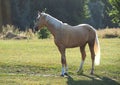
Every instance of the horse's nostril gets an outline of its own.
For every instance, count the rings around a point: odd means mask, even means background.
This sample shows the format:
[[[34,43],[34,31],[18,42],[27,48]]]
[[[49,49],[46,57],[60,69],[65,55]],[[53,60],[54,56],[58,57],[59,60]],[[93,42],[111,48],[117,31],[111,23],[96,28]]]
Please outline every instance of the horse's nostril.
[[[38,26],[34,26],[33,29],[34,34],[37,30],[38,32]]]

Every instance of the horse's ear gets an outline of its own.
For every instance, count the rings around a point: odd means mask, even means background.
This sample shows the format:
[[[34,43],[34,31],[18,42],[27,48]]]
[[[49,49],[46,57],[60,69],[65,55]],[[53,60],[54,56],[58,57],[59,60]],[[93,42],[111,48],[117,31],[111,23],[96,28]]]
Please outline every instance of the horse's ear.
[[[44,14],[47,10],[45,7],[44,10],[42,11]]]

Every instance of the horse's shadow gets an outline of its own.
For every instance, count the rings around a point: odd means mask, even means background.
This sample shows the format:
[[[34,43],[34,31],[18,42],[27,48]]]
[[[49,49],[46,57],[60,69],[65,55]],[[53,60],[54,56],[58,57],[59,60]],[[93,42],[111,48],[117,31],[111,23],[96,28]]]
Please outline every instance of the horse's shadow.
[[[83,74],[81,76],[89,78],[89,80],[75,80],[70,76],[67,77],[68,81],[67,79],[67,85],[120,85],[120,83],[117,82],[107,77],[101,77],[97,75],[92,76]]]

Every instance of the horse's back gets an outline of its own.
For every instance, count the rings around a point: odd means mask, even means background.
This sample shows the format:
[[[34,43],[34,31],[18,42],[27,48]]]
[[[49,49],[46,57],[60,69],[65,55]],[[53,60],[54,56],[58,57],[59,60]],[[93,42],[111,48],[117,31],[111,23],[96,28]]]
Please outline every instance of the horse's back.
[[[71,26],[67,24],[64,24],[62,27],[63,31],[69,34],[70,32],[71,36],[73,34],[82,36],[80,35],[86,35],[90,33],[91,32],[95,33],[95,30],[91,25],[87,24],[80,24],[76,26]]]

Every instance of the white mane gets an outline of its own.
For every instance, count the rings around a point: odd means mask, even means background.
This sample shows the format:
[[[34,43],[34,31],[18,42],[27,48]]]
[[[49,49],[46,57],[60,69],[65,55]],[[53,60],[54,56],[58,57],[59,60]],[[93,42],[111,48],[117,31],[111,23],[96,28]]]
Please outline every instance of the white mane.
[[[43,14],[47,16],[46,19],[48,22],[49,23],[55,26],[56,28],[62,26],[60,25],[64,23],[63,22],[55,18],[48,14],[45,13]]]

